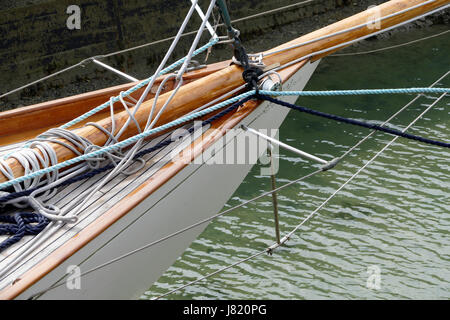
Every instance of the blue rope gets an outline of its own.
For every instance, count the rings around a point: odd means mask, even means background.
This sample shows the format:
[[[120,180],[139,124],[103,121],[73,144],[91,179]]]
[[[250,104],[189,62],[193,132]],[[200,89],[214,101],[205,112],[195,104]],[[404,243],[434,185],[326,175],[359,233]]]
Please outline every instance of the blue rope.
[[[378,125],[364,122],[362,121],[347,118],[310,109],[305,107],[299,106],[282,101],[265,95],[259,94],[255,94],[255,97],[259,99],[269,101],[273,103],[293,109],[298,111],[307,113],[313,115],[349,124],[356,125],[362,127],[387,133],[404,138],[421,142],[442,147],[450,148],[450,143],[438,141],[406,133],[398,130],[392,129]]]
[[[0,190],[13,186],[15,184],[61,169],[103,154],[109,152],[123,148],[136,142],[141,139],[166,130],[175,126],[177,126],[220,109],[243,98],[249,97],[257,92],[255,90],[251,90],[208,108],[198,112],[191,114],[185,116],[163,125],[153,129],[134,136],[113,145],[107,146],[87,154],[82,155],[46,168],[34,172],[26,176],[19,177],[0,184]],[[410,92],[432,92],[438,92],[450,92],[450,89],[442,88],[411,88],[409,89],[388,89],[362,90],[366,92],[373,91],[373,93],[378,92],[391,93],[397,91],[397,93],[402,93],[406,90]],[[279,95],[288,94],[298,95],[302,93],[298,91],[293,91],[291,92],[280,92]],[[260,91],[262,94],[267,93],[273,95],[277,95],[277,91]]]
[[[426,87],[424,88],[406,88],[384,89],[372,89],[350,90],[337,90],[315,91],[274,91],[260,90],[259,93],[264,95],[277,96],[330,96],[353,95],[363,95],[386,94],[406,94],[429,93],[450,93],[450,88],[434,88]]]
[[[0,215],[0,222],[5,223],[0,225],[0,235],[12,235],[12,236],[0,243],[0,252],[1,252],[22,239],[25,235],[36,235],[40,233],[48,224],[49,220],[40,214],[31,213],[25,212],[21,212],[14,215],[15,216],[5,215]]]
[[[201,112],[178,119],[164,126],[164,129],[185,122],[214,111],[228,103],[244,98],[244,100],[235,102],[231,107],[225,110],[232,110],[246,101],[255,97],[261,99],[270,101],[300,111],[330,119],[388,133],[410,139],[426,143],[443,147],[449,147],[448,143],[428,139],[377,125],[324,113],[303,107],[292,105],[265,95],[267,93],[271,95],[333,95],[356,94],[371,94],[394,93],[439,93],[450,92],[449,88],[405,88],[403,89],[380,89],[358,90],[317,91],[293,91],[287,92],[265,91],[261,90],[258,95],[252,90],[223,102],[213,107],[206,109]],[[66,181],[62,185],[73,183],[88,178],[92,177],[102,172],[112,169],[112,165],[91,171],[81,176]],[[4,197],[0,198],[0,203],[4,203],[8,201],[23,196],[27,196],[38,188],[10,194]],[[142,151],[135,156],[140,157],[145,154],[149,153],[166,146],[173,141],[167,140],[149,149]],[[15,183],[24,181],[27,177],[21,177],[11,181],[0,184],[0,189],[8,187]],[[52,168],[47,168],[34,173],[33,176],[47,172]],[[106,151],[111,148],[104,148],[97,151],[96,154],[101,154]],[[150,131],[153,135],[153,133],[159,132],[163,129],[159,127]],[[137,137],[133,137],[121,142],[121,144],[129,143],[128,140],[133,139]],[[58,164],[63,167],[73,162]],[[146,132],[140,135],[146,136],[150,133]],[[84,156],[93,157],[92,153]],[[116,147],[111,146],[112,150]],[[216,116],[211,119],[217,119]]]

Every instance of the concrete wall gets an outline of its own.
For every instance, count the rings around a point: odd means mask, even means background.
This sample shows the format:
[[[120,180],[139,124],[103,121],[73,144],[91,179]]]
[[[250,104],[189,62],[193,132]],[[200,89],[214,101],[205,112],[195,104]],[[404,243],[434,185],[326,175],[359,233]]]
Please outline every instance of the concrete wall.
[[[189,1],[171,0],[108,0],[104,1],[82,0],[54,0],[12,1],[0,0],[0,40],[0,94],[33,80],[69,66],[91,56],[112,52],[171,36],[175,34],[188,9]],[[317,0],[312,4],[307,4],[279,13],[242,22],[237,25],[244,37],[248,34],[261,32],[265,29],[324,12],[350,3],[343,0]],[[229,7],[232,18],[235,19],[298,2],[297,0],[262,1],[258,0],[242,0],[240,1],[230,1]],[[137,63],[150,65],[166,50],[169,42],[138,53],[145,58],[136,60],[133,54],[121,55],[114,58],[113,65],[126,69]],[[66,25],[66,21],[69,16],[66,12],[68,5],[77,4],[81,9],[81,30],[69,30]],[[197,14],[188,27],[188,31],[198,28],[200,21]],[[53,85],[63,85],[68,76],[59,77]],[[190,42],[187,38],[179,48],[181,53]],[[202,7],[206,8],[208,0],[201,0]],[[83,77],[82,73],[76,77]]]

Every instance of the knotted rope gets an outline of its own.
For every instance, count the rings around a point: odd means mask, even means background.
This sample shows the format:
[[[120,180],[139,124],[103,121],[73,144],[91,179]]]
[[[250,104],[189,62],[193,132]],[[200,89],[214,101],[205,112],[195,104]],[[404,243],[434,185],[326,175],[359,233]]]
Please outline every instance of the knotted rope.
[[[26,212],[18,212],[14,216],[8,215],[0,215],[0,222],[4,224],[0,224],[0,235],[12,235],[12,236],[0,243],[0,252],[21,240],[24,236],[29,235],[37,235],[46,227],[50,220],[39,214],[30,213]]]

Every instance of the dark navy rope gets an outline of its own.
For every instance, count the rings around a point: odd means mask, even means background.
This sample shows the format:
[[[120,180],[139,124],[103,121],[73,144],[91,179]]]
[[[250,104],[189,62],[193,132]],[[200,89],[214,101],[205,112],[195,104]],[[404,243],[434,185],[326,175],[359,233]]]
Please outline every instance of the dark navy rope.
[[[362,127],[387,133],[404,138],[442,147],[450,148],[450,143],[438,141],[403,132],[398,130],[392,129],[375,124],[368,123],[361,121],[347,118],[314,110],[305,107],[299,106],[275,99],[269,96],[258,94],[255,95],[258,99],[270,101],[270,102],[293,109],[302,112],[345,123],[355,125]]]
[[[0,225],[0,235],[12,235],[12,236],[0,243],[0,252],[21,240],[24,236],[29,235],[36,235],[40,233],[48,224],[49,220],[40,214],[29,213],[25,212],[18,212],[14,216],[8,215],[0,215]]]

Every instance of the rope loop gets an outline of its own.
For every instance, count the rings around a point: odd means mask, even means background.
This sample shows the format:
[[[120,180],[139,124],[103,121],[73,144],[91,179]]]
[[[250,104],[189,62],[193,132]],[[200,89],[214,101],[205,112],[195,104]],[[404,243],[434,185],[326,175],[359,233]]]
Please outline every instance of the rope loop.
[[[74,216],[62,216],[60,208],[56,207],[55,205],[49,204],[45,204],[38,199],[31,195],[27,198],[29,203],[29,204],[35,211],[51,221],[59,221],[69,223],[75,223],[78,221],[78,217]]]

